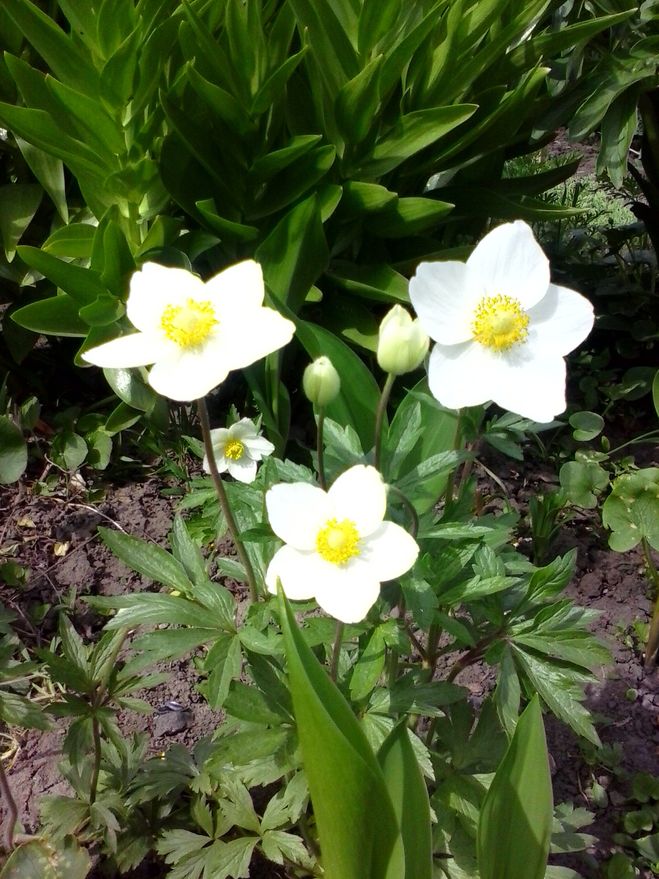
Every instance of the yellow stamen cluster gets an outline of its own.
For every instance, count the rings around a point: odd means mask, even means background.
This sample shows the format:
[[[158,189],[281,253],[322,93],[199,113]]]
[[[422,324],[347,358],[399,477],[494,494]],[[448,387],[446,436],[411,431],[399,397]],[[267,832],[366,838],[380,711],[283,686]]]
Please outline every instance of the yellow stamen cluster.
[[[224,450],[224,457],[234,461],[240,460],[244,454],[244,445],[240,440],[232,439],[226,443]]]
[[[354,522],[349,519],[345,519],[339,522],[336,518],[332,518],[327,521],[325,525],[318,533],[316,539],[316,550],[322,558],[336,565],[342,565],[359,554],[359,534]]]
[[[527,330],[529,319],[518,300],[509,296],[501,294],[483,298],[477,305],[471,327],[474,339],[484,346],[497,351],[507,351],[515,345],[525,341],[528,334]]]
[[[184,305],[168,305],[163,312],[161,320],[161,327],[167,337],[181,348],[188,349],[198,347],[206,340],[213,329],[218,323],[212,303],[208,301],[200,301],[188,299]]]

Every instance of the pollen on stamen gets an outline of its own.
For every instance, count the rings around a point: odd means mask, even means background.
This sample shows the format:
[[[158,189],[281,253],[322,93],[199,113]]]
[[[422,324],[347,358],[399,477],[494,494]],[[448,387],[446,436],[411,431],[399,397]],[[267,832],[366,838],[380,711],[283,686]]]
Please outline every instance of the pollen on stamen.
[[[320,556],[327,561],[337,565],[343,565],[360,553],[359,544],[360,536],[354,522],[348,519],[340,521],[332,517],[318,533],[316,539],[316,549]]]
[[[240,460],[244,454],[244,445],[240,440],[232,439],[227,442],[224,449],[224,457],[234,461]]]
[[[506,351],[518,344],[525,342],[528,335],[529,318],[518,300],[507,295],[498,294],[494,296],[484,297],[477,305],[471,327],[474,339],[484,346],[496,351]]]
[[[187,349],[198,347],[206,340],[218,323],[212,303],[208,301],[200,301],[188,299],[184,305],[169,305],[164,310],[161,319],[161,327],[167,338],[182,348]]]

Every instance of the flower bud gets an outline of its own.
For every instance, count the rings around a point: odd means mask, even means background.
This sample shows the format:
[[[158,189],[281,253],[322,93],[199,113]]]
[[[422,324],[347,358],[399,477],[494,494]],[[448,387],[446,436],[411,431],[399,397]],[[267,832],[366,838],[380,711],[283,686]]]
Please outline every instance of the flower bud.
[[[378,364],[385,372],[395,375],[400,375],[414,370],[421,364],[428,350],[429,344],[429,338],[422,329],[418,319],[413,320],[407,311],[399,305],[395,305],[382,320],[379,330],[377,353]]]
[[[340,376],[327,356],[322,356],[306,367],[303,376],[303,385],[304,393],[311,402],[319,407],[323,407],[333,401],[340,391]]]

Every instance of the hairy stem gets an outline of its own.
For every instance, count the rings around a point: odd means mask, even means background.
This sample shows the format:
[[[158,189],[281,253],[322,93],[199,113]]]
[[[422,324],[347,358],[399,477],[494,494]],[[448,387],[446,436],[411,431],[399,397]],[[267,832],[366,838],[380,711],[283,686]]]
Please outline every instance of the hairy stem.
[[[230,505],[222,479],[217,469],[210,431],[210,423],[205,398],[200,398],[196,401],[199,415],[205,451],[211,476],[225,520],[242,564],[245,570],[252,602],[258,601],[258,589],[253,568],[250,560],[240,536],[239,530]]]
[[[90,783],[90,789],[89,800],[91,806],[96,799],[98,783],[100,771],[102,753],[101,752],[101,745],[100,726],[96,714],[92,718],[92,735],[94,751],[94,760],[92,770],[92,775]]]
[[[345,625],[341,622],[337,621],[333,648],[330,667],[330,676],[332,681],[336,682],[337,678],[339,658]]]
[[[375,454],[374,461],[376,469],[381,470],[381,457],[382,435],[384,420],[390,395],[395,379],[394,374],[388,374],[380,396],[376,412],[375,435]]]
[[[324,449],[323,436],[325,415],[323,407],[318,407],[317,437],[317,461],[319,482],[320,486],[323,490],[327,490],[324,462]]]
[[[6,812],[3,844],[7,853],[11,852],[14,846],[14,834],[15,828],[18,818],[18,808],[15,800],[1,759],[0,760],[0,793],[6,804]]]

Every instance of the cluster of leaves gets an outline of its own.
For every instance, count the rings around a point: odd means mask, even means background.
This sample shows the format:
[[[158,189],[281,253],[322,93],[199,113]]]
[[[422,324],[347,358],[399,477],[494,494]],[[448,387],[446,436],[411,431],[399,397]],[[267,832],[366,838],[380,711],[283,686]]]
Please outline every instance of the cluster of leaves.
[[[344,343],[374,348],[377,322],[372,303],[407,300],[404,275],[420,259],[450,253],[490,217],[551,218],[571,213],[537,200],[535,196],[569,176],[572,166],[508,180],[502,177],[506,156],[536,149],[533,132],[551,107],[557,127],[567,114],[573,85],[560,58],[628,17],[626,12],[581,19],[557,29],[550,2],[538,0],[520,7],[505,0],[418,3],[408,9],[399,2],[321,3],[228,0],[211,8],[203,1],[104,0],[84,6],[62,0],[52,19],[29,0],[7,0],[0,14],[0,42],[7,51],[0,65],[0,119],[10,133],[1,146],[12,196],[3,200],[4,275],[13,291],[12,320],[3,319],[7,347],[19,360],[29,346],[24,330],[84,338],[82,350],[113,337],[121,326],[128,275],[146,259],[197,268],[203,275],[248,255],[263,265],[267,287],[281,308],[308,319],[298,321],[297,338],[312,357],[322,351],[350,363],[353,380],[345,392],[357,432],[366,439],[365,419],[359,415],[373,400],[372,379]],[[279,380],[280,357],[247,373],[272,438],[287,436],[290,405],[285,387]],[[157,405],[137,371],[107,378],[122,401],[103,426],[111,434]]]

